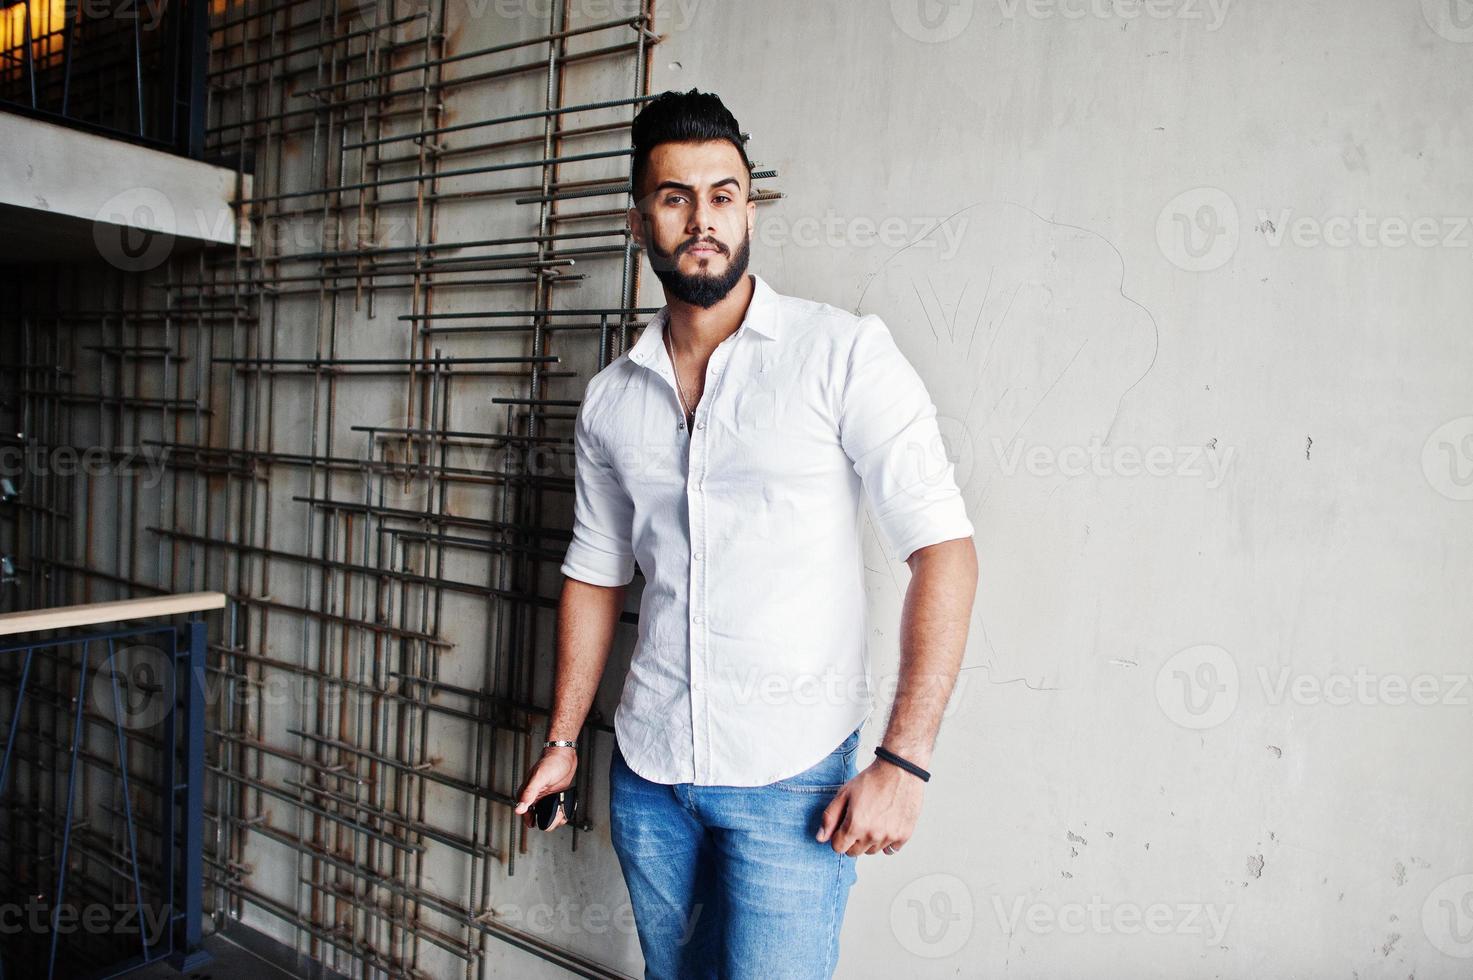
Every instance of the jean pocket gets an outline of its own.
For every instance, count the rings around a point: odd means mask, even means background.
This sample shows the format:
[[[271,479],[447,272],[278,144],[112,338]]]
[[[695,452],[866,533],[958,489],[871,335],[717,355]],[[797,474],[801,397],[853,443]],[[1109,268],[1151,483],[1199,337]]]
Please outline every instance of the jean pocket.
[[[812,794],[836,794],[847,781],[810,783],[801,781],[806,774],[800,774],[773,784],[775,788],[785,792]]]
[[[774,783],[774,787],[788,792],[834,794],[851,778],[852,761],[859,743],[859,732],[857,729],[819,763],[802,772]]]

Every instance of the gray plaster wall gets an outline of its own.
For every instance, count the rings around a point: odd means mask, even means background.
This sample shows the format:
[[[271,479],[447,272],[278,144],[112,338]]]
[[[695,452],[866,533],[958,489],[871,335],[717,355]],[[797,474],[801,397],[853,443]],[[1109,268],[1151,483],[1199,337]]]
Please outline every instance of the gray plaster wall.
[[[752,265],[780,290],[883,316],[931,388],[976,528],[982,576],[964,668],[941,730],[917,833],[900,855],[863,857],[843,935],[840,976],[1177,977],[1459,977],[1473,972],[1473,729],[1468,582],[1473,540],[1472,274],[1473,31],[1466,6],[1394,0],[1121,3],[897,0],[890,3],[699,3],[666,5],[672,33],[657,50],[652,88],[716,90],[751,134],[750,155],[777,170],[784,201],[761,209]],[[876,681],[893,680],[906,568],[888,563],[872,534],[867,546]]]
[[[661,4],[651,87],[717,91],[752,135],[748,151],[784,198],[760,208],[751,266],[780,291],[883,317],[931,390],[976,530],[982,574],[964,666],[939,735],[920,824],[900,855],[862,857],[843,932],[839,977],[1452,978],[1473,974],[1473,659],[1468,581],[1473,547],[1472,131],[1473,25],[1464,0],[1175,0],[1137,4],[1099,0],[875,0],[871,3],[673,0]],[[510,877],[497,871],[494,905],[518,927],[635,976],[642,964],[600,791],[575,852],[565,833],[533,836]],[[313,385],[283,381],[253,422],[280,452],[366,453],[361,425],[404,425],[400,384],[360,379],[340,386],[332,418],[313,410]],[[264,322],[278,357],[312,356],[325,318],[335,317],[339,356],[403,356],[408,295],[383,292],[371,303],[284,297]],[[865,528],[875,688],[893,693],[907,573]],[[451,2],[447,29],[457,51],[540,32],[548,3]],[[443,681],[478,687],[488,646],[487,603],[450,595],[441,616]],[[474,197],[436,211],[437,242],[527,233],[525,208]],[[273,548],[314,548],[299,496],[324,488],[285,468],[272,474]],[[261,892],[306,902],[297,855],[257,834],[242,856]],[[541,80],[527,76],[483,102],[473,86],[447,98],[449,124],[539,105]],[[492,431],[505,415],[489,398],[526,394],[511,377],[456,393],[454,428]],[[264,656],[312,663],[320,630],[279,615],[258,641]],[[294,690],[259,707],[258,729],[285,745],[318,694]],[[596,65],[569,72],[567,103],[627,95],[629,75]],[[564,971],[493,941],[483,976],[560,977]],[[437,312],[523,303],[522,292],[436,286]],[[468,769],[466,729],[434,722],[429,751],[449,773]],[[470,891],[463,859],[438,853],[427,860],[425,888],[452,896]],[[621,631],[597,705],[611,719],[634,632]],[[317,580],[287,562],[270,579],[282,602],[310,601]],[[312,187],[314,159],[298,144],[273,163],[286,187]],[[446,354],[524,353],[520,337],[446,339]],[[464,795],[430,792],[436,822],[470,833]],[[431,977],[463,976],[462,963],[423,943],[418,964]],[[596,303],[617,295],[617,263],[587,263]],[[606,20],[629,4],[573,0],[573,23]],[[552,616],[543,617],[539,701],[551,699]],[[189,587],[215,587],[228,576],[221,558],[189,568]],[[295,809],[267,797],[261,815],[291,833],[302,827]],[[246,922],[291,944],[284,922],[247,905]],[[488,563],[461,555],[445,574],[486,582]],[[594,365],[586,337],[557,350],[586,375]],[[486,517],[488,505],[461,487],[451,509]],[[584,760],[607,784],[608,738]],[[363,496],[352,473],[333,477],[337,499]],[[860,749],[869,758],[889,706],[882,702]],[[264,777],[277,785],[299,772],[268,757]],[[645,273],[641,305],[661,305],[659,282]],[[613,135],[570,144],[572,152],[619,146]],[[577,377],[552,384],[547,397],[578,397]],[[123,547],[101,537],[95,555],[105,568]],[[217,508],[210,532],[229,534],[230,515]]]

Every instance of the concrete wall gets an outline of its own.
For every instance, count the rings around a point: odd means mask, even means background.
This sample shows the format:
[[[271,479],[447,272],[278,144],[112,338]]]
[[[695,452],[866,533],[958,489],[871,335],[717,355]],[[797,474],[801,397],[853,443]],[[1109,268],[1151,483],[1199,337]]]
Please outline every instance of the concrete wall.
[[[918,833],[899,857],[863,857],[843,936],[840,976],[1178,977],[1459,977],[1473,970],[1473,782],[1468,583],[1473,540],[1473,404],[1470,400],[1473,34],[1465,6],[1380,0],[1122,3],[904,0],[866,5],[770,2],[667,4],[679,26],[658,50],[652,89],[698,87],[719,92],[749,132],[755,161],[778,168],[785,201],[763,210],[752,265],[781,290],[884,316],[934,391],[977,529],[982,575],[964,672],[941,733]],[[877,679],[893,674],[898,614],[908,576],[869,541]]]
[[[1092,0],[893,0],[889,3],[670,0],[662,5],[651,90],[698,87],[720,93],[752,136],[748,151],[786,197],[761,207],[752,264],[778,290],[882,315],[933,391],[977,531],[983,573],[964,670],[940,735],[918,832],[900,855],[862,857],[844,929],[840,977],[1460,977],[1473,970],[1473,783],[1468,578],[1473,530],[1473,331],[1469,327],[1473,28],[1433,0],[1178,0],[1140,7]],[[510,877],[495,869],[494,906],[546,940],[637,976],[641,961],[607,827],[607,737],[583,762],[598,775],[590,835],[533,835]],[[371,297],[261,296],[261,351],[310,357],[335,336],[338,357],[406,356],[408,295],[383,291]],[[400,382],[341,380],[330,416],[318,381],[282,379],[250,423],[277,451],[366,455],[361,425],[405,425]],[[166,572],[143,525],[164,511],[149,497],[116,543],[100,534],[93,557],[112,569],[135,541],[139,576],[182,587],[238,588],[222,551]],[[906,567],[888,562],[871,531],[867,544],[876,687],[893,690]],[[279,613],[251,638],[257,652],[293,664],[373,657],[371,645]],[[447,4],[452,51],[540,33],[547,3]],[[441,680],[478,687],[489,647],[487,603],[450,595],[438,626],[456,648],[439,663]],[[434,215],[437,242],[527,233],[527,211],[502,200],[446,198]],[[292,496],[323,492],[296,469],[272,473],[269,547],[321,554],[321,527]],[[310,900],[295,853],[256,834],[242,857],[254,887],[290,903]],[[447,96],[448,125],[540,104],[542,79],[526,76],[488,94],[467,86]],[[258,157],[260,191],[322,186],[321,158],[299,140]],[[451,428],[493,431],[505,414],[489,397],[526,394],[515,378],[457,390]],[[253,730],[290,749],[319,692],[308,688],[254,707]],[[229,536],[239,496],[202,515],[188,479],[163,485],[186,530]],[[628,95],[629,74],[596,65],[570,71],[566,103]],[[446,773],[469,771],[467,728],[436,719],[426,751]],[[562,970],[494,941],[484,976],[563,977]],[[449,896],[469,893],[464,860],[430,848],[424,887]],[[523,293],[437,285],[436,311],[512,305]],[[272,562],[270,593],[284,603],[311,602],[320,585],[297,564]],[[447,338],[446,354],[524,353],[522,338]],[[611,718],[634,631],[622,630],[598,704]],[[617,297],[617,263],[585,263],[596,277],[562,301]],[[464,795],[430,791],[436,822],[470,833]],[[295,807],[266,796],[260,814],[289,834],[306,827]],[[589,338],[563,338],[556,351],[585,377],[594,367]],[[419,965],[431,977],[461,975],[461,962],[423,943]],[[489,581],[487,561],[458,555],[444,572],[463,581]],[[539,701],[550,697],[551,616],[540,628]],[[411,210],[398,210],[383,245],[416,242]],[[623,5],[574,0],[574,22],[606,20]],[[323,247],[310,221],[281,240],[287,252]],[[247,905],[246,922],[292,943],[283,921]],[[485,518],[492,504],[462,488],[450,509]],[[442,191],[525,182],[518,175],[444,181]],[[301,773],[267,757],[262,776],[278,786]],[[335,498],[363,499],[358,476],[334,477]],[[547,398],[578,397],[576,376],[550,384]],[[448,168],[510,158],[478,153],[445,160]],[[882,734],[883,706],[860,748],[865,759]],[[568,153],[617,146],[612,137],[577,140]],[[645,275],[642,305],[663,303],[657,280]],[[222,332],[213,350],[184,353],[245,354]],[[495,789],[509,792],[520,774],[501,766]],[[217,416],[214,443],[238,426]],[[100,374],[81,352],[79,378]]]

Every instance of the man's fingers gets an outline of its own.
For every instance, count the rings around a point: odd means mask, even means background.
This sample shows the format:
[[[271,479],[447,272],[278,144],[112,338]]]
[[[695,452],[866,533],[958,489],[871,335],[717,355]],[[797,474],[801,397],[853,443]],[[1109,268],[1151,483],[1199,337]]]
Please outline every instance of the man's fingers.
[[[845,792],[841,789],[839,793],[823,811],[820,828],[815,838],[820,842],[828,841],[844,814],[847,803]]]
[[[538,779],[534,774],[523,788],[515,808],[516,813],[528,812],[531,807],[542,794],[544,780]]]
[[[852,813],[846,809],[834,830],[831,843],[832,848],[839,853],[846,853],[852,850],[852,844],[859,838],[853,825]]]

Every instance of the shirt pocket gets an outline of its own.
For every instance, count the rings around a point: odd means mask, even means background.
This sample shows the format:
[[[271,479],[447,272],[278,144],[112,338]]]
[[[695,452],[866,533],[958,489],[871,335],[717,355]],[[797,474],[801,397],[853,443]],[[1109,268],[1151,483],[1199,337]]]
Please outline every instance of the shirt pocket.
[[[749,383],[738,391],[733,412],[736,430],[740,433],[770,430],[777,426],[777,390],[764,384]]]
[[[791,495],[791,489],[774,482],[763,482],[760,503],[752,514],[755,531],[759,537],[790,542],[795,529],[796,507]]]

